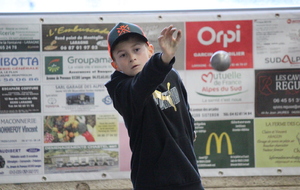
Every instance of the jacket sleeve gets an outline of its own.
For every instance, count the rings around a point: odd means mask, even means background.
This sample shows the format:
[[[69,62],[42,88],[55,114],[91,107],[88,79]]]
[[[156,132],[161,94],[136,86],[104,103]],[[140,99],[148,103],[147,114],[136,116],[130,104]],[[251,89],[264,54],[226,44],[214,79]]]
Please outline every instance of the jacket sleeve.
[[[145,65],[142,71],[139,73],[134,77],[132,79],[128,85],[126,90],[129,92],[129,102],[131,102],[137,110],[140,110],[140,107],[143,106],[147,99],[152,94],[159,84],[161,84],[164,80],[166,76],[170,71],[175,61],[175,58],[168,64],[163,63],[161,59],[161,53],[155,53],[149,60]]]

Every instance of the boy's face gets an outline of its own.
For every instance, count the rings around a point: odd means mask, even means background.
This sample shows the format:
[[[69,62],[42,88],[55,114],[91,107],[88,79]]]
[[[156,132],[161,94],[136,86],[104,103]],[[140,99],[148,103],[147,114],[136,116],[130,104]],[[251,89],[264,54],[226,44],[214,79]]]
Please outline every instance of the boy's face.
[[[120,71],[129,76],[134,76],[141,71],[146,63],[153,54],[154,52],[154,48],[151,44],[149,45],[148,45],[144,42],[140,40],[137,40],[137,38],[129,38],[128,40],[120,42],[116,45],[112,53],[113,59],[112,65],[116,70]]]

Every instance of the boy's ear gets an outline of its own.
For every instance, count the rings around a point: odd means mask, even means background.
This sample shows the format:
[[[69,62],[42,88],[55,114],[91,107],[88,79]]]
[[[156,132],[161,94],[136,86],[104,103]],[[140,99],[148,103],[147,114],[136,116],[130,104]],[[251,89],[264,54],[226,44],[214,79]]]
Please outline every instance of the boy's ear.
[[[148,48],[150,54],[150,58],[154,53],[154,47],[151,43],[150,45],[149,43]]]
[[[111,62],[112,67],[117,70],[118,70],[118,68],[117,64],[113,61],[114,62]]]

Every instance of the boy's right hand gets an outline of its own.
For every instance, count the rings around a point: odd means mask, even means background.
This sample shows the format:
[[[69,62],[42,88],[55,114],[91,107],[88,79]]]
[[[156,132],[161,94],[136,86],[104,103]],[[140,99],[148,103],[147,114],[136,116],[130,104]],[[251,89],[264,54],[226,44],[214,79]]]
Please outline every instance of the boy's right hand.
[[[162,51],[162,61],[167,64],[171,63],[170,62],[173,58],[174,57],[179,45],[182,35],[181,30],[178,30],[177,33],[176,37],[174,39],[173,35],[177,29],[170,25],[170,26],[165,28],[161,31],[161,35],[158,37],[158,41]]]

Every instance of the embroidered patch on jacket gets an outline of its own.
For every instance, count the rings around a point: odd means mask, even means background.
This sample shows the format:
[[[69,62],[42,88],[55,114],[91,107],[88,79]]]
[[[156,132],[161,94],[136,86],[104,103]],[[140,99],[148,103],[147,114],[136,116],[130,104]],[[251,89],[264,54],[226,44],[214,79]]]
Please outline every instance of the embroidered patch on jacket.
[[[176,110],[177,112],[176,103],[177,105],[180,101],[178,91],[176,87],[174,87],[170,89],[170,84],[168,81],[167,86],[167,88],[168,90],[164,92],[159,92],[161,91],[155,90],[153,93],[153,97],[156,103],[161,109],[162,110],[166,109],[170,107],[173,107],[175,112]]]

